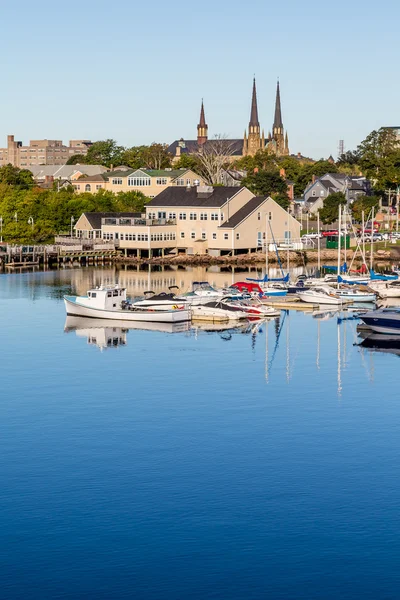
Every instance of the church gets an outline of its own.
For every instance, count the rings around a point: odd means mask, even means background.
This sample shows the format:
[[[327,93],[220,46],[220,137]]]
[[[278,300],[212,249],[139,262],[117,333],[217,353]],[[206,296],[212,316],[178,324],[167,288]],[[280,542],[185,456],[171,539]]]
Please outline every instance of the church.
[[[254,156],[259,150],[265,150],[279,157],[289,155],[288,135],[283,126],[279,80],[277,83],[274,118],[272,129],[265,138],[264,130],[261,131],[258,115],[258,108],[256,82],[254,78],[253,85],[250,118],[248,130],[245,130],[243,139],[227,139],[226,143],[229,148],[232,159],[238,159],[244,156]],[[173,142],[167,150],[173,155],[175,163],[184,154],[190,154],[198,152],[202,147],[210,141],[208,137],[208,125],[206,121],[204,105],[202,100],[199,123],[197,126],[197,140],[185,140],[182,138]]]

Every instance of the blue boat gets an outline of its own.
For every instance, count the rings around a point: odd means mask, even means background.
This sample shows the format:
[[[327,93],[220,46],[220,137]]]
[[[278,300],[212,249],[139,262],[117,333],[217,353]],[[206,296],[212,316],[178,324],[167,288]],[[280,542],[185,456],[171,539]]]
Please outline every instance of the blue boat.
[[[370,278],[371,280],[384,281],[391,281],[396,280],[398,279],[398,275],[387,275],[376,273],[375,272],[375,271],[371,269],[370,272]]]

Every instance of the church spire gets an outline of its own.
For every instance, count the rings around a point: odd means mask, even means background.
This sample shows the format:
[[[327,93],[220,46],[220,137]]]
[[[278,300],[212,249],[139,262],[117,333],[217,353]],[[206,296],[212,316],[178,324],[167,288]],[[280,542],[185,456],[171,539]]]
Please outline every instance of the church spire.
[[[260,127],[258,119],[257,95],[256,90],[256,82],[254,77],[253,82],[253,88],[252,97],[251,112],[249,126],[249,130],[251,127],[255,127],[259,128]]]
[[[200,117],[200,121],[197,127],[197,133],[198,131],[197,140],[198,145],[201,145],[208,141],[208,126],[205,119],[205,115],[203,99],[202,98]]]
[[[277,83],[276,97],[275,108],[275,112],[273,128],[274,131],[279,128],[282,133],[283,129],[283,126],[281,109],[280,90],[279,83],[279,79]]]

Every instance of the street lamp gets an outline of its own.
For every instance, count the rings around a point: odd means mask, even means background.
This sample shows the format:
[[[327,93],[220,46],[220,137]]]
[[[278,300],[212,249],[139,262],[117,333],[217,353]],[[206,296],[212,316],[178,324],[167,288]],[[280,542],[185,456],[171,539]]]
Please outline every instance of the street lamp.
[[[75,220],[73,216],[71,216],[70,223],[71,223],[70,230],[70,236],[72,239],[73,235],[73,227]]]

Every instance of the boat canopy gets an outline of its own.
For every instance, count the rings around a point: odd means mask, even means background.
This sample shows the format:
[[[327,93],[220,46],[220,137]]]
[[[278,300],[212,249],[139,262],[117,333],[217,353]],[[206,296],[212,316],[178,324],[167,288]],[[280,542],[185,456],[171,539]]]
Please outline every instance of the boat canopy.
[[[338,268],[337,266],[331,265],[324,265],[321,267],[325,270],[333,272],[337,272]],[[346,273],[347,271],[347,264],[345,261],[340,267],[340,273]]]
[[[370,276],[371,280],[389,281],[393,281],[398,279],[398,275],[385,275],[377,273],[375,273],[375,271],[371,269],[370,272]]]
[[[247,281],[258,283],[277,282],[283,282],[287,283],[289,280],[289,273],[284,276],[285,277],[279,278],[269,278],[266,274],[263,279],[258,279],[246,278],[246,282]]]

